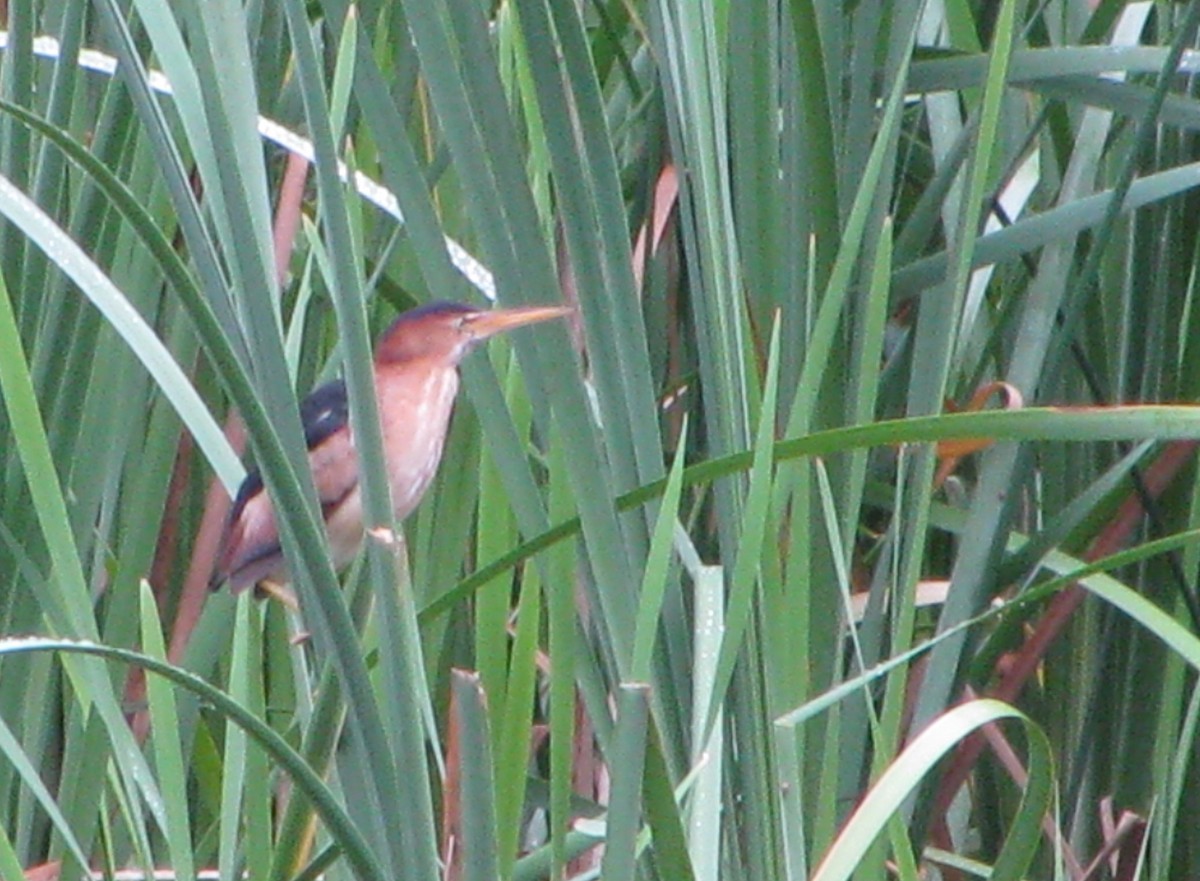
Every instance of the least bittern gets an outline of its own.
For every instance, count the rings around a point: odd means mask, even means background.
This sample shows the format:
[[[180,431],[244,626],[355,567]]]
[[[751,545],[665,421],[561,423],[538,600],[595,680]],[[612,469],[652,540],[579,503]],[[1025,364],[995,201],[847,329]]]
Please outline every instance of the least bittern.
[[[400,315],[378,341],[374,364],[375,386],[395,518],[402,521],[417,506],[437,470],[459,386],[458,365],[476,344],[500,332],[568,315],[567,307],[537,307],[485,310],[462,304],[441,302],[414,309]],[[311,467],[335,566],[341,570],[355,558],[363,541],[364,529],[358,460],[349,421],[349,409],[345,384],[340,379],[317,388],[301,403],[300,412]],[[214,588],[226,580],[235,593],[265,581],[280,584],[290,581],[273,510],[259,472],[249,471],[235,498],[212,583]]]

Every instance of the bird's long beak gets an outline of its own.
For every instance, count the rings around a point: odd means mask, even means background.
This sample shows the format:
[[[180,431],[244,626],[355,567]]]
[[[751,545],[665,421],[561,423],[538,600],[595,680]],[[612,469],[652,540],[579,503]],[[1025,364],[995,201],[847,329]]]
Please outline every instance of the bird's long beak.
[[[570,315],[574,311],[571,307],[561,306],[534,306],[491,310],[481,312],[471,316],[468,320],[471,336],[476,340],[483,340],[499,333],[523,326],[542,322]]]

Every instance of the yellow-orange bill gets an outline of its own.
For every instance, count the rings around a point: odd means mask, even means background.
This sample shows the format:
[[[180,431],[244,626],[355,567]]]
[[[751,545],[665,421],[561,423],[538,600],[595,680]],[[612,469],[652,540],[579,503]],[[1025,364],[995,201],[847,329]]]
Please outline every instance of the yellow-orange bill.
[[[572,307],[560,306],[533,306],[491,310],[470,316],[467,320],[472,334],[477,339],[485,339],[495,334],[523,326],[542,322],[567,316],[573,312]]]

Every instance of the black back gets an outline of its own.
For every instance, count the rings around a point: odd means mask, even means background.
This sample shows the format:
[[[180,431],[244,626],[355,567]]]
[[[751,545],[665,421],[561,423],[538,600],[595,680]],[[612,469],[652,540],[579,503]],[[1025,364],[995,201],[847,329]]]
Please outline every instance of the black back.
[[[300,417],[305,433],[306,449],[312,450],[347,424],[349,417],[348,397],[344,380],[338,379],[321,386],[311,392],[300,404]]]
[[[344,381],[339,379],[325,384],[312,391],[300,404],[300,418],[305,434],[306,449],[312,450],[347,424],[349,416],[348,398]],[[255,468],[248,471],[238,491],[229,515],[230,523],[237,519],[245,505],[265,487],[259,470]]]

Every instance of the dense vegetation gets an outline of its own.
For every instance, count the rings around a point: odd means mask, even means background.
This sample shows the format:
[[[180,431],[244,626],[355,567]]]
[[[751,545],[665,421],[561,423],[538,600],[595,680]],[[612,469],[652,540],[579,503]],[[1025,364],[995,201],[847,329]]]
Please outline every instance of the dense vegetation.
[[[474,879],[560,877],[711,879],[1200,877],[1194,734],[1200,717],[1200,489],[1194,461],[1200,387],[1196,50],[1200,2],[511,0],[369,0],[9,0],[0,85],[0,649],[0,877],[167,867],[178,877]],[[322,542],[295,402],[319,381],[344,373],[354,401],[367,397],[371,340],[398,311],[433,299],[577,305],[578,320],[521,331],[471,357],[438,482],[395,542],[384,528],[340,584]],[[243,445],[278,503],[301,609],[207,590],[228,497],[243,476]],[[384,469],[369,409],[351,411],[373,487]]]

